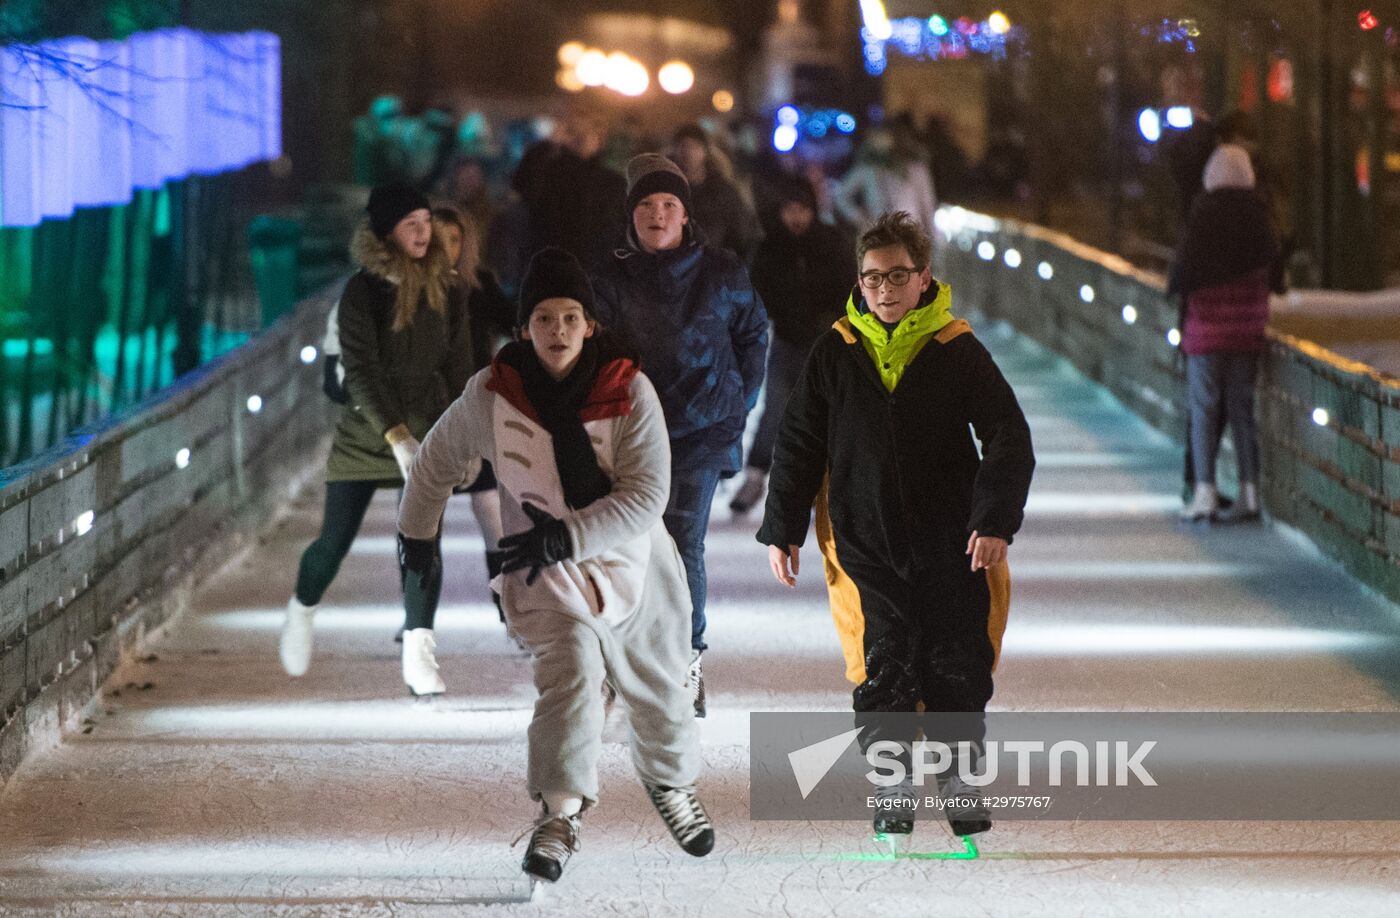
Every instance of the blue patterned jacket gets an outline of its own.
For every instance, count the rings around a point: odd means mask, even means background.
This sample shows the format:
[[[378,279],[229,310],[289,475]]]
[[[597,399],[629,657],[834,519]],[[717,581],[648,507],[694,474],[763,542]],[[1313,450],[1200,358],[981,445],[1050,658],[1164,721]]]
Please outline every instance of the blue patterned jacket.
[[[764,375],[768,330],[768,317],[742,263],[733,254],[700,243],[687,225],[681,247],[652,255],[640,249],[629,226],[629,248],[616,250],[600,264],[592,279],[598,320],[630,345],[659,394],[671,441],[673,470],[716,469],[729,476],[741,469],[741,441],[747,414],[756,402]]]

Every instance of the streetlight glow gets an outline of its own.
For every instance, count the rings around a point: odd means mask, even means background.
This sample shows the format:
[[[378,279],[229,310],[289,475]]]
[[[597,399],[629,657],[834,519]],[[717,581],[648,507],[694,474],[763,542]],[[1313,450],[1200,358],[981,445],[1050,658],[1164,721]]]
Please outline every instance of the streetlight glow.
[[[693,69],[683,61],[671,61],[662,66],[658,72],[657,77],[658,82],[662,89],[668,93],[675,95],[683,94],[693,87],[695,80],[695,75]]]

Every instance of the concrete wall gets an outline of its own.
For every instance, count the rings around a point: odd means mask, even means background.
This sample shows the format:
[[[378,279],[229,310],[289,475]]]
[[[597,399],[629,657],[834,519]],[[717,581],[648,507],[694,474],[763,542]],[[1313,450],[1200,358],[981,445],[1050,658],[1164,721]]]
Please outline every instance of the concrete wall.
[[[953,286],[956,306],[1001,319],[1065,357],[1154,426],[1180,439],[1186,424],[1184,364],[1169,336],[1178,325],[1178,304],[1166,296],[1164,278],[1042,228],[992,218],[947,207],[938,216],[946,240],[935,253],[935,271]],[[1262,493],[1266,510],[1273,517],[1300,529],[1362,581],[1400,602],[1400,380],[1301,339],[1273,330],[1259,383],[1258,409],[1263,457]],[[1233,487],[1234,462],[1227,450],[1219,465],[1223,487]],[[1132,323],[1123,314],[1127,305],[1137,313]],[[1327,413],[1315,421],[1315,408]]]
[[[131,411],[76,434],[65,443],[27,463],[0,472],[0,781],[5,781],[32,748],[56,742],[115,667],[147,631],[184,609],[197,582],[222,564],[276,515],[305,476],[319,472],[319,464],[309,461],[328,434],[335,413],[319,388],[320,362],[302,363],[302,347],[320,344],[332,299],[323,294],[311,298],[247,345],[198,370]],[[250,411],[249,398],[261,397],[260,411]]]

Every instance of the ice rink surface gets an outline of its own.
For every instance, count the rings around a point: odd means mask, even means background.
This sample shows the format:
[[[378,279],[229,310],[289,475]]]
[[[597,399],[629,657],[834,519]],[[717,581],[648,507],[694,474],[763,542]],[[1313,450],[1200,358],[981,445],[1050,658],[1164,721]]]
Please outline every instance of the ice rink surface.
[[[793,592],[772,583],[752,519],[732,521],[720,497],[709,544],[711,650],[704,657],[711,715],[701,723],[706,767],[699,789],[719,831],[715,853],[697,861],[675,847],[630,769],[621,707],[609,719],[600,806],[584,815],[581,847],[560,882],[533,904],[518,865],[534,810],[524,791],[525,733],[533,699],[529,661],[506,638],[487,595],[481,545],[464,498],[448,508],[447,582],[438,621],[438,652],[449,694],[430,706],[406,698],[393,633],[401,617],[394,553],[394,494],[382,493],[317,618],[316,657],[307,676],[292,681],[278,667],[276,640],[298,557],[319,524],[319,491],[309,492],[253,552],[236,559],[197,595],[193,608],[112,679],[88,720],[57,749],[31,757],[0,798],[0,914],[47,915],[840,915],[1400,915],[1400,823],[1001,823],[982,839],[978,860],[883,860],[864,823],[760,823],[749,820],[748,712],[847,710],[850,698],[814,550]],[[1180,451],[1056,358],[995,327],[984,334],[1030,416],[1039,461],[1026,525],[1012,548],[1013,607],[992,709],[1066,711],[1396,711],[1400,700],[1400,611],[1362,589],[1297,537],[1277,529],[1179,526]],[[943,825],[928,821],[915,830],[914,851],[952,851],[960,846]]]

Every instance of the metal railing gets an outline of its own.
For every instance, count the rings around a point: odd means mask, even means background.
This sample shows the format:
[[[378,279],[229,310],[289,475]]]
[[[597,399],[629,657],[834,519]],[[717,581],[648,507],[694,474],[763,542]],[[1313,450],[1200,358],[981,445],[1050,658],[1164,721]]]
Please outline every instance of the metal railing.
[[[957,305],[1001,320],[1062,355],[1151,424],[1178,439],[1184,435],[1187,413],[1183,363],[1179,355],[1179,302],[1165,293],[1165,279],[1047,229],[946,207],[939,212],[938,223],[946,242],[937,248],[935,270],[953,286]],[[1271,330],[1258,388],[1258,418],[1263,460],[1261,494],[1268,514],[1300,530],[1363,582],[1400,602],[1400,380],[1316,344]],[[1225,486],[1233,485],[1233,462],[1220,462]]]

